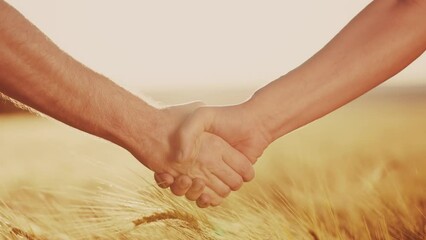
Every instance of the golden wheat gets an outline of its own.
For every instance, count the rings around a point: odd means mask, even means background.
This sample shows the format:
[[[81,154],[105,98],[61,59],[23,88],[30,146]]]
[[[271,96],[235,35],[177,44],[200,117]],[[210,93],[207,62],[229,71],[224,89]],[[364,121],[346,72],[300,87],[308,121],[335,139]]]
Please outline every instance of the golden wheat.
[[[60,239],[260,239],[305,239],[309,240],[348,239],[399,239],[426,240],[426,145],[425,132],[426,108],[422,102],[399,105],[395,102],[385,103],[379,101],[353,105],[283,138],[271,145],[256,165],[257,177],[238,192],[231,195],[222,206],[202,211],[192,204],[152,185],[151,180],[152,176],[124,150],[107,143],[46,120],[15,116],[0,117],[0,154],[2,166],[0,180],[0,239],[25,239],[29,240]]]

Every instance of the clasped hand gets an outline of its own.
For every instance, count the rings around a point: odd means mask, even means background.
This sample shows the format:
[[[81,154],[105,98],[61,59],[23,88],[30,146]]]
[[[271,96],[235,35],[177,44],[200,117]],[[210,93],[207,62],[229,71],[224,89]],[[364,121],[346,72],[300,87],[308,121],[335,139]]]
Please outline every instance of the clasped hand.
[[[164,122],[163,131],[155,136],[156,142],[148,155],[139,153],[138,148],[134,147],[135,151],[131,151],[135,157],[155,173],[154,177],[158,185],[163,188],[170,188],[173,193],[178,196],[185,195],[188,200],[195,201],[199,207],[217,206],[233,191],[238,190],[244,183],[254,179],[254,172],[253,165],[269,143],[254,115],[242,104],[234,106],[220,107],[204,107],[198,103],[194,103],[161,109],[163,116],[159,122]],[[144,159],[144,155],[150,157]]]

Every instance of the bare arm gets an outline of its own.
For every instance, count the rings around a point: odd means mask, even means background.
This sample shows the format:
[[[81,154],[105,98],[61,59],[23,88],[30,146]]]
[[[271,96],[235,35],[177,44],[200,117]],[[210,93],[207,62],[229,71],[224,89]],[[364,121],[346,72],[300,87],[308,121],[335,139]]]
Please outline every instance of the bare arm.
[[[0,91],[9,96],[69,125],[120,144],[124,143],[128,133],[121,134],[113,131],[114,127],[130,131],[126,126],[119,126],[128,120],[124,118],[134,118],[139,117],[126,114],[126,110],[135,107],[143,117],[146,130],[156,128],[152,123],[160,112],[121,88],[105,77],[87,68],[63,52],[35,27],[27,21],[24,17],[3,1],[0,2]],[[128,109],[123,106],[130,106]]]
[[[257,91],[247,102],[235,106],[215,107],[205,107],[197,110],[190,122],[190,126],[202,128],[220,136],[250,159],[254,163],[262,154],[266,147],[276,139],[331,112],[368,91],[400,71],[422,54],[426,48],[426,0],[376,0],[369,5],[348,24],[342,31],[314,56],[297,68]]]
[[[247,103],[263,125],[271,141],[336,109],[368,91],[399,72],[423,53],[426,49],[426,1],[392,0],[376,0],[367,7],[346,26],[343,30],[320,51],[301,66],[256,92],[252,99]]]
[[[179,127],[192,110],[193,106],[185,106],[163,109],[156,109],[117,85],[105,77],[89,69],[62,51],[41,32],[12,7],[0,0],[0,92],[71,126],[113,142],[127,149],[142,163],[155,172],[169,173],[175,177],[188,175],[192,178],[203,179],[209,188],[207,192],[211,195],[218,194],[212,204],[219,204],[220,196],[225,197],[230,191],[239,188],[244,180],[250,180],[254,174],[249,161],[240,153],[229,146],[223,139],[206,132],[198,132],[196,136],[197,144],[183,145],[180,140],[186,134]],[[203,191],[203,183],[200,183],[196,193],[191,195],[190,200],[196,200]],[[176,195],[181,195],[180,191],[174,191]],[[204,201],[209,203],[211,199]]]

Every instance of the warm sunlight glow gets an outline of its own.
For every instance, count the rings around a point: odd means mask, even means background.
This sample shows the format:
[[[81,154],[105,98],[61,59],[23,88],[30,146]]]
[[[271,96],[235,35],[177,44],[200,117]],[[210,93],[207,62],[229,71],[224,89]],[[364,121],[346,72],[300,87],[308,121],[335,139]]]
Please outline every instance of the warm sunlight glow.
[[[251,1],[237,0],[199,1],[193,0],[171,1],[113,1],[91,0],[58,1],[52,0],[30,1],[8,0],[19,10],[62,48],[79,60],[114,80],[127,86],[137,86],[143,89],[156,88],[201,87],[206,88],[216,86],[227,87],[250,86],[259,87],[284,74],[303,62],[318,50],[327,42],[356,14],[370,1],[340,1],[336,0],[316,1]],[[401,84],[414,84],[426,79],[426,57],[424,56],[388,83]]]

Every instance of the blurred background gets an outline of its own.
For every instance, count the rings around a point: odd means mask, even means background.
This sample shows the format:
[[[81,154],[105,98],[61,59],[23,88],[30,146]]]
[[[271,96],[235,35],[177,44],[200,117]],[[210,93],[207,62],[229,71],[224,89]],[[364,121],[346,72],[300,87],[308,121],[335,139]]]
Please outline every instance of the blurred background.
[[[163,224],[142,226],[134,231],[122,231],[121,226],[143,216],[175,206],[201,226],[206,239],[283,239],[329,239],[426,239],[426,173],[426,124],[426,54],[402,72],[369,93],[321,119],[287,135],[271,144],[256,164],[256,179],[228,199],[223,206],[206,213],[199,211],[183,199],[166,197],[167,190],[158,195],[152,186],[152,174],[129,153],[120,147],[47,118],[26,114],[0,97],[0,239],[199,239],[186,237],[180,221],[173,232],[173,221]],[[298,66],[319,50],[371,1],[312,0],[288,1],[219,0],[211,1],[188,0],[170,1],[39,0],[35,1],[7,0],[65,51],[81,62],[149,101],[170,104],[199,100],[212,104],[234,104],[249,98],[254,91]],[[198,227],[194,234],[201,235]]]
[[[91,68],[105,75],[133,92],[144,93],[159,101],[167,103],[179,103],[197,99],[216,104],[233,103],[243,100],[251,95],[253,91],[293,69],[310,57],[327,43],[352,18],[371,1],[351,1],[328,0],[322,1],[305,0],[299,1],[257,1],[237,0],[199,1],[193,0],[171,1],[107,1],[97,0],[87,1],[81,0],[67,1],[45,0],[35,1],[7,0],[65,51]],[[414,63],[382,86],[426,86],[426,56],[422,56]]]

